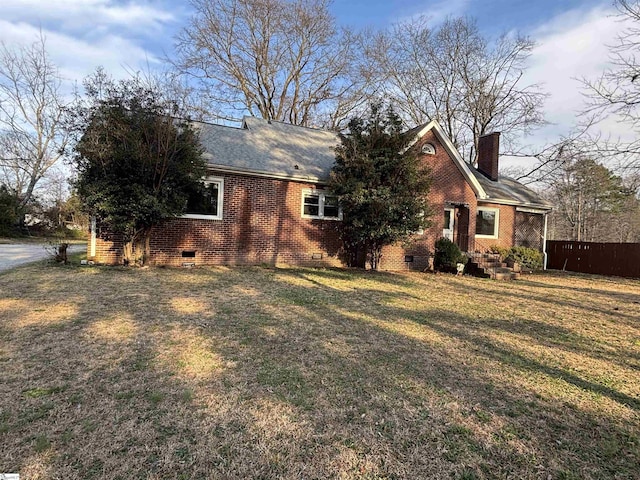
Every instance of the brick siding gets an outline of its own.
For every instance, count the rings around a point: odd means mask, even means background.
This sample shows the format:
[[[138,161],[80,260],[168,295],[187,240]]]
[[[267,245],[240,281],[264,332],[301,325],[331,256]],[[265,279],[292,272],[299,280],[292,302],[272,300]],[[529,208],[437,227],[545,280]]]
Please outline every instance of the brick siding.
[[[122,264],[123,260],[122,250],[123,244],[119,236],[110,234],[103,226],[97,225],[96,239],[95,256],[91,256],[91,239],[90,237],[87,247],[87,259],[91,261],[112,265]]]
[[[484,207],[495,208],[499,210],[499,215],[498,238],[475,238],[475,246],[474,250],[480,252],[485,252],[489,251],[491,246],[510,247],[514,245],[514,241],[515,215],[516,211],[514,206],[504,205],[482,202],[478,202],[478,207]]]
[[[444,222],[444,210],[450,203],[468,204],[470,209],[469,232],[475,232],[475,210],[476,198],[475,194],[456,165],[432,131],[426,133],[413,148],[419,152],[425,143],[431,143],[436,149],[435,155],[421,155],[421,159],[429,166],[432,176],[432,182],[429,197],[429,204],[431,208],[431,226],[426,229],[423,235],[416,235],[409,245],[399,244],[388,246],[383,249],[380,269],[395,270],[414,269],[423,270],[429,266],[429,257],[433,254],[435,241],[443,236]],[[406,255],[413,256],[413,263],[404,262]]]
[[[216,172],[212,171],[212,175],[224,178],[223,220],[211,220],[179,218],[167,220],[152,230],[150,264],[179,266],[186,262],[198,265],[234,265],[253,264],[343,266],[341,246],[336,229],[337,221],[301,218],[302,190],[315,188],[314,184]],[[410,242],[384,247],[380,268],[386,270],[424,269],[428,267],[435,241],[442,236],[444,225],[444,209],[452,203],[469,205],[469,223],[470,249],[483,251],[494,245],[513,246],[514,207],[486,204],[500,209],[499,239],[473,241],[476,216],[476,196],[433,132],[428,132],[413,148],[419,151],[424,143],[430,143],[436,147],[436,155],[422,155],[422,160],[429,165],[432,175],[432,184],[429,197],[432,214],[430,218],[432,225],[421,235],[415,235]],[[88,258],[99,263],[122,264],[122,241],[98,227],[95,257]],[[195,257],[183,257],[183,252],[195,252]],[[413,257],[411,262],[405,262],[407,256]]]
[[[340,259],[340,244],[336,229],[336,221],[301,218],[302,190],[315,188],[312,184],[239,175],[217,174],[214,170],[212,174],[224,178],[223,220],[180,218],[167,220],[152,230],[150,246],[151,254],[149,263],[153,265],[181,265],[185,262],[206,265],[278,264],[342,266]],[[95,261],[100,263],[115,264],[122,262],[122,242],[98,232]],[[183,252],[195,252],[195,257],[183,257]]]

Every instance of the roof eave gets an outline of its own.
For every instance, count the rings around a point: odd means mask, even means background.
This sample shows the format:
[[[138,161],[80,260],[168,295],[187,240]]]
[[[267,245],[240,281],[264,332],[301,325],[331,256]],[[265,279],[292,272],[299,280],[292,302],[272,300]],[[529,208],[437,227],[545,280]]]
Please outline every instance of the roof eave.
[[[209,163],[206,168],[211,171],[248,176],[294,181],[309,183],[324,184],[328,182],[329,178],[323,178],[311,175],[300,175],[281,173],[277,173],[241,168],[237,168],[224,165],[220,165]]]
[[[553,208],[553,206],[545,204],[529,202],[523,202],[514,200],[497,198],[485,197],[481,201],[485,203],[490,203],[520,207],[538,210],[545,211],[551,211]]]

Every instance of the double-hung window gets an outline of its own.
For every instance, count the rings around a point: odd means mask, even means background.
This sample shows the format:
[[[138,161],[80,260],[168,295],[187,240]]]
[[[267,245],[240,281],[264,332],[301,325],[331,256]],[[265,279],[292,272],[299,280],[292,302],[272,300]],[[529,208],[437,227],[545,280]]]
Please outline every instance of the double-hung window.
[[[341,211],[338,202],[338,197],[319,190],[303,190],[302,195],[302,217],[307,218],[311,218],[337,220],[341,219]]]
[[[499,211],[497,208],[483,207],[478,207],[476,217],[476,238],[492,238],[497,239],[499,230]]]
[[[203,182],[203,187],[197,195],[192,195],[188,198],[186,213],[182,216],[185,218],[206,219],[215,220],[221,220],[223,212],[223,204],[224,182],[223,178],[213,177],[206,177]]]

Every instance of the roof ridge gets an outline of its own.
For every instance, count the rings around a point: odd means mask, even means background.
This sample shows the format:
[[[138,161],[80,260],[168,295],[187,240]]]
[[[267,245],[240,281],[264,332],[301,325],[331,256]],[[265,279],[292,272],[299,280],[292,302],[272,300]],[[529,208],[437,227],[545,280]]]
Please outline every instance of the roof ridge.
[[[272,119],[266,119],[254,116],[243,116],[243,123],[247,119],[251,119],[260,121],[261,123],[265,123],[269,124],[276,123],[289,127],[299,128],[304,129],[335,134],[339,133],[332,130],[324,128],[317,127],[313,127],[302,125],[298,125],[278,120]]]
[[[198,120],[189,120],[190,123],[195,124],[201,124],[209,126],[220,127],[221,127],[238,130],[242,130],[244,129],[240,126],[234,126],[211,122]]]

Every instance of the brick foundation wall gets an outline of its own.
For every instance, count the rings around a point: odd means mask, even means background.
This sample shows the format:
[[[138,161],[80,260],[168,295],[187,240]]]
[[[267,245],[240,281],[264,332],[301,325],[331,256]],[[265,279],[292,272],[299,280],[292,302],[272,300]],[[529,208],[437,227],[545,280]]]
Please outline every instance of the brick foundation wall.
[[[113,235],[108,233],[105,228],[98,225],[96,235],[96,241],[95,256],[91,256],[91,240],[90,238],[87,247],[87,259],[91,261],[112,265],[123,264],[123,258],[122,251],[123,243],[119,236]]]

